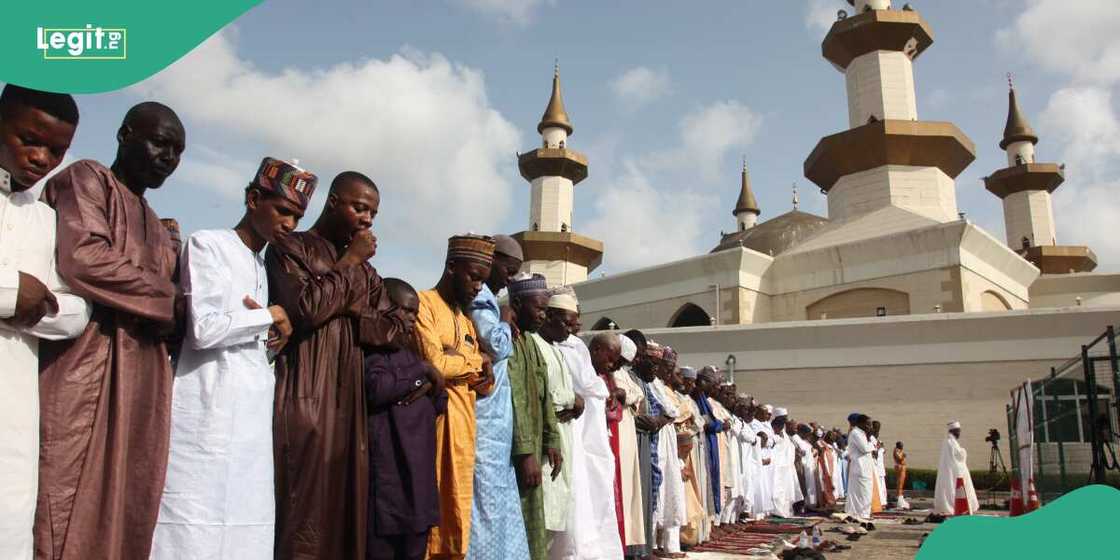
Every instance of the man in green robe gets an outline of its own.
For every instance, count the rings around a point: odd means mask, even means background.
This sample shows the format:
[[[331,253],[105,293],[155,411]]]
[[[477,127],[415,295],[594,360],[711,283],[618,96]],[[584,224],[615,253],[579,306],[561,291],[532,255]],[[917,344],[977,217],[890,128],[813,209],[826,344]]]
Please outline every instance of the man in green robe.
[[[517,330],[508,367],[512,396],[514,423],[512,452],[517,473],[522,509],[531,558],[535,560],[545,560],[548,556],[547,549],[548,543],[544,517],[541,458],[547,454],[551,469],[548,474],[554,479],[561,473],[563,458],[560,452],[560,437],[555,413],[548,388],[547,365],[537,345],[529,336],[543,323],[548,300],[547,286],[544,277],[539,275],[523,275],[512,280],[508,286],[511,307],[516,315]]]

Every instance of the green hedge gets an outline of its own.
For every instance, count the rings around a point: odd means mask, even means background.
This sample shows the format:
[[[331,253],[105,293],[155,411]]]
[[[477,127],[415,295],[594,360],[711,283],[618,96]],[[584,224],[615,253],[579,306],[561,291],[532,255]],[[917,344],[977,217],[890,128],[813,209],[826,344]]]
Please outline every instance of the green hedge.
[[[992,474],[987,471],[971,470],[971,475],[974,487],[979,490],[986,490],[993,489],[999,491],[1009,491],[1009,480],[1001,473]],[[931,491],[935,489],[937,474],[936,469],[912,469],[907,470],[907,479],[905,489],[914,490],[914,481],[921,481],[925,483],[927,490]],[[896,486],[896,479],[894,469],[887,469],[887,490],[893,490]]]

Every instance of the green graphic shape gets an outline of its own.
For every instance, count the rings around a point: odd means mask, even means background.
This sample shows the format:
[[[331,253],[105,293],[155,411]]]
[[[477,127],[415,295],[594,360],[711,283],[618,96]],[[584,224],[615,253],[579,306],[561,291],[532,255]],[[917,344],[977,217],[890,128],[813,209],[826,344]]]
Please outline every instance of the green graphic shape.
[[[1006,518],[971,516],[950,519],[929,535],[915,560],[958,560],[1007,558],[1017,560],[1083,558],[1120,558],[1112,538],[1116,525],[1116,512],[1120,510],[1120,490],[1105,485],[1094,485],[1081,488],[1064,496],[1040,509],[1025,516]]]
[[[0,22],[0,52],[4,53],[4,60],[0,67],[0,81],[46,90],[76,93],[101,93],[125,88],[159,72],[186,54],[216,32],[262,1],[260,0],[198,0],[191,2],[159,2],[135,0],[58,0],[51,2],[15,2],[4,8],[4,15]]]

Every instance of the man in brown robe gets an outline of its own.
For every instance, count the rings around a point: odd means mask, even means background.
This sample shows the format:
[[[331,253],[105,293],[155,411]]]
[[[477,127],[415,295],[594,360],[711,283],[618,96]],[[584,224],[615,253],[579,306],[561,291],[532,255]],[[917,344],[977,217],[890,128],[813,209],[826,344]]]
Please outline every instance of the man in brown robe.
[[[339,174],[332,182],[324,211],[309,231],[295,233],[269,247],[266,257],[271,299],[285,309],[294,328],[288,344],[276,360],[276,386],[274,436],[277,524],[276,559],[344,559],[365,557],[368,486],[368,460],[362,347],[387,346],[404,327],[401,312],[390,303],[379,275],[367,261],[376,253],[376,240],[370,229],[381,200],[374,181],[359,173],[350,171]]]
[[[92,317],[83,333],[75,340],[43,343],[40,352],[41,435],[39,488],[35,528],[36,557],[43,560],[96,558],[102,560],[147,558],[158,513],[168,458],[172,373],[165,337],[172,334],[183,307],[175,289],[178,259],[171,237],[143,196],[148,189],[159,188],[178,165],[185,143],[185,131],[174,111],[158,103],[146,102],[129,109],[117,134],[118,151],[111,169],[91,160],[77,161],[48,182],[44,198],[57,212],[57,262],[60,275],[73,292],[93,303]]]

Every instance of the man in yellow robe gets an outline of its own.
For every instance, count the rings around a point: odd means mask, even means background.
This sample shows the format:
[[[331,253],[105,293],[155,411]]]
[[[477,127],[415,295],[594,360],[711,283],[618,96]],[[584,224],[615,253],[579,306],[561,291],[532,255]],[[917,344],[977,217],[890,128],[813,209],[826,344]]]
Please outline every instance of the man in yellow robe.
[[[436,288],[421,293],[416,335],[421,355],[443,374],[446,380],[448,397],[447,413],[436,420],[436,476],[440,499],[440,524],[432,530],[428,547],[429,559],[464,559],[469,545],[476,435],[475,394],[485,395],[492,389],[493,377],[489,356],[481,350],[479,338],[469,313],[471,304],[489,277],[495,243],[489,236],[463,235],[450,238],[444,272]]]

